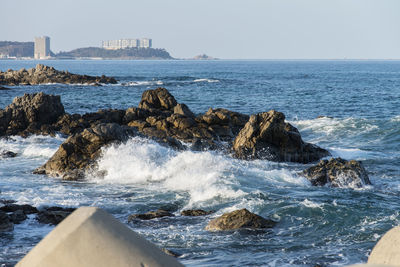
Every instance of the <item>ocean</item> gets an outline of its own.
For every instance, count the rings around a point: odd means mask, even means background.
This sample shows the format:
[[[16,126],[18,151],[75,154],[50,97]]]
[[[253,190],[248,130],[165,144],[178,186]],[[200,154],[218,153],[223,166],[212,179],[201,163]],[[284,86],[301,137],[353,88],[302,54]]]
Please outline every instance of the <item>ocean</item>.
[[[41,91],[61,96],[66,112],[81,114],[107,108],[125,109],[132,106],[137,106],[144,90],[166,87],[179,103],[186,103],[195,114],[205,113],[210,107],[219,107],[250,114],[276,109],[284,113],[287,121],[298,128],[304,140],[318,145],[330,151],[333,156],[362,161],[373,185],[360,188],[347,188],[315,187],[297,173],[313,164],[279,163],[264,160],[244,161],[218,151],[176,151],[144,138],[133,137],[125,143],[104,148],[98,163],[100,169],[108,171],[104,178],[90,177],[83,181],[73,182],[31,174],[33,170],[47,161],[66,138],[60,135],[53,137],[36,135],[25,138],[15,136],[0,139],[0,149],[18,152],[17,158],[0,159],[0,199],[14,199],[19,204],[28,204],[39,207],[56,205],[65,207],[96,206],[102,208],[158,246],[180,253],[179,261],[188,266],[339,266],[367,261],[370,251],[382,235],[400,222],[400,61],[242,61],[228,60],[206,61],[60,61],[40,61],[0,60],[0,70],[30,68],[40,63],[73,73],[112,76],[119,80],[118,84],[101,86],[48,84],[36,86],[15,86],[10,90],[0,91],[0,108],[4,108],[17,96]],[[0,262],[5,266],[13,266],[55,226],[38,223],[31,214],[23,223],[15,226],[14,231],[0,234]],[[279,223],[269,231],[206,232],[204,228],[210,219],[229,211],[243,208]],[[175,217],[128,223],[129,214],[146,212],[166,207],[177,215],[184,209],[216,210],[215,214],[205,217]]]

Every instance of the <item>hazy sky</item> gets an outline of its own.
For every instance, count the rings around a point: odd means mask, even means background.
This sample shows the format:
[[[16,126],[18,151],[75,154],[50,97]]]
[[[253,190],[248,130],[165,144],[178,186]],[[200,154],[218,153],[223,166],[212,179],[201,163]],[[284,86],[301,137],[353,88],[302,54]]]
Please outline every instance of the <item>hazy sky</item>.
[[[315,59],[346,58],[400,58],[400,0],[214,0],[73,0],[63,1],[53,0],[0,0],[0,40],[25,41],[32,41],[35,36],[47,35],[51,37],[51,48],[54,52],[65,51],[80,47],[100,46],[102,40],[112,39],[148,37],[153,39],[153,47],[166,49],[175,57],[192,57],[201,53],[220,58],[241,59]]]

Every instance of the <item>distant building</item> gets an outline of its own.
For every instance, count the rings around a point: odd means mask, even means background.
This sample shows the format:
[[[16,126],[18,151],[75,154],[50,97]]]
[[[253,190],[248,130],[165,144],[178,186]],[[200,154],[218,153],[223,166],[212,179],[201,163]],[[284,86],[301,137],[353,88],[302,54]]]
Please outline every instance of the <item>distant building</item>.
[[[147,38],[144,38],[140,39],[140,47],[145,48],[151,48],[152,46],[152,39]]]
[[[34,48],[34,58],[37,59],[46,59],[50,57],[50,38],[46,36],[41,36],[43,37],[35,37]]]
[[[128,48],[134,48],[138,47],[145,48],[151,48],[152,46],[152,39],[144,38],[140,39],[128,39],[110,40],[102,41],[102,48],[106,49],[113,50]]]

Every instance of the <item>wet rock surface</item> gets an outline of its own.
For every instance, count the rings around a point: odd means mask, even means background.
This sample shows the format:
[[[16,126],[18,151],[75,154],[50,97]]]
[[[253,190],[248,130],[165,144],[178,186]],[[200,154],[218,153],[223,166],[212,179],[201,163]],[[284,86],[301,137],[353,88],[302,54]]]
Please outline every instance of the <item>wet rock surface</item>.
[[[35,67],[27,70],[23,68],[19,70],[12,70],[10,69],[4,72],[0,72],[0,85],[32,85],[53,83],[70,84],[94,84],[98,85],[102,84],[114,84],[118,82],[115,79],[115,78],[103,76],[94,76],[74,74],[67,71],[60,71],[48,66],[39,64]]]
[[[128,222],[134,221],[136,219],[145,220],[149,220],[157,218],[168,217],[174,217],[175,215],[168,211],[161,209],[159,209],[155,211],[151,211],[143,214],[133,214],[128,217]]]
[[[303,171],[301,175],[305,176],[310,181],[312,185],[316,186],[320,186],[329,185],[333,187],[352,187],[359,188],[365,185],[371,185],[368,175],[361,162],[354,160],[349,161],[339,158],[332,158],[328,160],[321,160],[318,164],[311,167]]]
[[[272,110],[271,111],[252,115],[248,121],[236,137],[233,143],[233,150],[236,157],[242,159],[265,159],[273,161],[280,161],[306,163],[313,162],[331,154],[329,152],[315,145],[303,141],[297,129],[285,121],[285,117],[283,113]]]
[[[95,167],[96,160],[100,155],[102,147],[115,142],[122,142],[127,140],[129,136],[133,136],[135,132],[132,128],[113,123],[102,123],[86,129],[79,133],[69,137],[65,142],[61,144],[59,148],[53,156],[42,166],[36,169],[34,173],[39,174],[46,174],[51,176],[60,177],[66,180],[78,180],[83,178],[84,171]]]
[[[17,156],[17,153],[10,151],[0,151],[0,158],[13,158]]]
[[[5,232],[12,231],[14,228],[14,226],[11,220],[10,219],[9,215],[5,212],[0,211],[0,234],[1,232]]]
[[[205,229],[209,231],[220,231],[242,229],[240,228],[249,229],[256,229],[271,228],[277,223],[271,220],[266,219],[256,214],[250,212],[246,209],[237,210],[232,212],[226,213],[221,216],[214,219],[209,222]]]
[[[65,113],[63,105],[62,105],[60,96],[49,95],[42,93],[29,94],[25,94],[21,97],[16,97],[11,104],[7,106],[4,110],[0,110],[0,135],[26,135],[29,133],[33,133],[40,134],[44,132],[51,133],[50,125],[56,122],[60,116]]]
[[[50,208],[46,208],[43,210],[39,211],[36,217],[36,220],[41,223],[47,224],[56,225],[58,224],[74,211],[75,211],[75,208],[71,208],[53,207],[48,207]]]
[[[207,211],[199,209],[197,210],[185,210],[181,212],[181,215],[184,216],[203,216],[211,214],[215,212],[216,211]]]

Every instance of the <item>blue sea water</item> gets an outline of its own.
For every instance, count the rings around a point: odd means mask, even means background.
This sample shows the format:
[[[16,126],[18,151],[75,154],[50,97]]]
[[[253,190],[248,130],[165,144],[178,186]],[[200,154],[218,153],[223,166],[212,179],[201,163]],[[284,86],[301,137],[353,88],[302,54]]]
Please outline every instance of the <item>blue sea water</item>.
[[[32,136],[28,138],[14,137],[0,140],[0,149],[18,152],[18,158],[0,159],[0,198],[37,206],[56,205],[70,207],[88,205],[101,207],[159,246],[181,253],[180,261],[187,266],[313,266],[340,266],[366,261],[373,246],[386,231],[400,222],[400,61],[120,61],[16,61],[0,60],[0,70],[30,68],[40,63],[79,74],[115,76],[119,84],[102,86],[49,84],[37,86],[16,86],[6,91],[0,91],[0,108],[7,106],[14,97],[39,91],[60,95],[67,113],[93,112],[103,108],[125,109],[138,104],[144,90],[165,86],[180,103],[185,103],[196,113],[203,113],[210,107],[221,107],[249,114],[275,109],[284,113],[288,121],[298,128],[304,140],[328,149],[335,156],[362,161],[373,185],[361,189],[347,188],[314,187],[297,173],[311,164],[276,163],[263,160],[241,161],[219,152],[175,151],[143,138],[134,137],[124,144],[105,148],[98,165],[109,173],[102,179],[88,175],[84,182],[67,182],[52,178],[32,174],[32,170],[44,163],[57,149],[65,137]],[[15,228],[13,232],[0,234],[0,262],[8,266],[16,263],[54,227],[37,223],[33,216]],[[260,215],[277,220],[278,224],[270,231],[207,232],[203,229],[211,218],[239,208],[245,208]],[[177,216],[183,209],[196,208],[218,211],[211,216],[190,218],[178,216],[128,224],[127,217],[133,213],[146,212],[159,208],[170,208]]]

